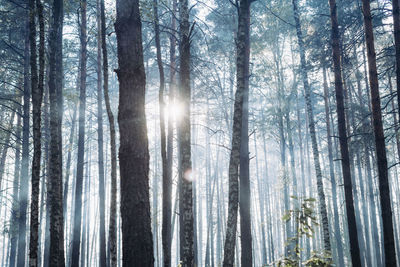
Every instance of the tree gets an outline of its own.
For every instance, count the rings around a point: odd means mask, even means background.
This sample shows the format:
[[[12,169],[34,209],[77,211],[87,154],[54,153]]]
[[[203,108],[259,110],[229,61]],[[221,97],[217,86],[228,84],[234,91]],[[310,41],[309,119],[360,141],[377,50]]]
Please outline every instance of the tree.
[[[50,252],[49,257],[50,261],[49,265],[53,267],[61,267],[65,266],[64,249],[64,227],[62,183],[62,141],[61,130],[63,109],[62,86],[63,75],[62,52],[62,39],[63,17],[63,0],[54,0],[52,7],[53,15],[49,39],[49,80],[48,84],[49,88],[50,114],[50,153],[49,172],[49,180],[48,184],[50,209]]]
[[[31,197],[31,209],[30,232],[29,266],[38,266],[39,213],[40,176],[41,166],[41,108],[43,99],[44,85],[44,35],[44,31],[43,8],[40,0],[29,0],[29,37],[31,54],[30,55],[31,79],[33,118],[33,134],[34,150],[32,164]],[[36,26],[35,20],[36,15],[38,13],[40,32],[39,63],[39,75],[37,67]]]
[[[191,161],[191,131],[190,118],[191,112],[190,105],[191,101],[190,72],[191,53],[190,48],[190,43],[191,33],[193,28],[190,28],[189,17],[188,0],[179,0],[179,15],[180,21],[179,31],[180,45],[179,49],[180,59],[180,86],[179,97],[182,108],[182,117],[179,124],[179,148],[180,162],[179,177],[180,181],[179,198],[180,230],[180,259],[183,267],[194,266],[194,250],[193,245],[194,229],[193,206],[192,162]]]
[[[358,243],[357,227],[353,199],[353,189],[350,165],[350,159],[349,154],[345,112],[344,101],[341,66],[339,28],[337,18],[337,6],[335,0],[329,0],[330,8],[330,13],[332,29],[332,53],[334,69],[337,112],[338,127],[342,169],[344,184],[346,206],[348,229],[349,233],[351,258],[353,266],[361,266],[360,251]]]
[[[18,222],[19,228],[18,248],[17,261],[17,266],[25,266],[26,236],[26,223],[28,199],[28,188],[29,182],[28,178],[29,160],[29,149],[30,105],[30,101],[31,93],[29,81],[29,24],[25,27],[24,54],[24,67],[23,74],[24,78],[23,87],[23,118],[22,141],[21,169],[20,180],[19,207],[19,218]]]
[[[238,25],[237,34],[238,38],[237,43],[237,87],[235,96],[230,157],[229,164],[229,191],[228,214],[224,251],[223,266],[233,266],[234,264],[237,224],[237,218],[239,199],[239,185],[238,180],[240,164],[240,186],[243,186],[243,192],[240,196],[241,210],[242,239],[242,264],[251,266],[252,262],[251,247],[251,235],[250,210],[250,203],[249,170],[248,166],[249,162],[248,149],[248,101],[249,79],[249,63],[250,45],[249,41],[250,27],[250,6],[253,1],[249,0],[242,0],[238,2]]]
[[[241,128],[240,131],[240,171],[239,175],[240,183],[239,196],[241,237],[241,262],[242,266],[253,266],[252,245],[251,216],[250,211],[251,202],[250,191],[249,151],[249,135],[248,131],[249,117],[249,84],[250,38],[250,6],[253,0],[243,0],[239,2],[238,11],[237,49],[237,90],[243,93]]]
[[[168,163],[166,147],[166,141],[165,110],[164,94],[165,90],[165,80],[164,69],[161,55],[160,32],[158,9],[158,0],[153,0],[154,26],[157,63],[159,71],[160,82],[159,89],[159,103],[160,121],[161,149],[162,171],[162,186],[163,190],[162,201],[162,240],[163,252],[164,266],[169,267],[171,264],[171,195],[171,186],[172,180],[168,170]]]
[[[103,111],[102,102],[103,98],[102,81],[102,51],[101,44],[102,40],[101,27],[101,12],[100,1],[98,0],[96,1],[97,33],[97,66],[96,70],[97,74],[97,111],[98,133],[98,161],[99,183],[99,198],[100,220],[99,228],[100,240],[100,267],[107,267],[106,252],[106,244],[105,221],[105,191],[104,158],[103,145],[104,141],[103,132]]]
[[[80,3],[80,45],[81,43],[80,52],[80,81],[79,85],[80,89],[79,102],[79,115],[78,119],[79,123],[78,128],[78,152],[76,174],[75,196],[74,209],[73,234],[72,239],[71,266],[79,266],[81,238],[82,212],[82,202],[83,180],[84,161],[85,141],[85,122],[86,100],[86,82],[87,44],[87,20],[86,16],[87,4],[86,0],[82,0]]]
[[[311,91],[310,86],[308,80],[307,68],[307,64],[305,54],[305,50],[301,26],[300,21],[300,15],[298,9],[298,0],[292,0],[296,30],[298,41],[300,55],[301,73],[304,88],[304,92],[306,104],[308,120],[308,125],[311,139],[312,151],[314,160],[314,164],[317,181],[319,204],[323,230],[323,240],[324,248],[328,254],[331,252],[329,225],[325,196],[320,163],[319,154],[319,150],[317,141],[314,117],[313,105],[311,101]]]
[[[398,103],[400,103],[400,9],[399,0],[392,0],[393,18],[394,37],[395,45],[395,50],[396,70],[396,79],[397,93],[397,97]],[[398,112],[400,116],[400,106],[399,104],[398,111]]]
[[[106,26],[105,9],[104,0],[100,0],[101,39],[103,67],[103,90],[109,124],[110,130],[111,161],[111,186],[110,209],[109,232],[108,240],[109,252],[109,259],[112,267],[116,267],[117,263],[117,236],[116,215],[117,181],[117,164],[116,141],[115,121],[111,106],[109,94],[109,89],[108,60],[108,56],[106,38]]]
[[[119,152],[121,184],[121,204],[123,260],[123,266],[153,266],[154,262],[151,226],[149,191],[149,156],[147,130],[145,112],[145,71],[144,71],[141,22],[138,0],[117,0],[116,4],[117,14],[115,26],[117,38],[118,63],[119,67],[116,71],[119,82],[119,101],[118,120],[120,132],[120,148]]]
[[[371,12],[369,0],[362,0],[362,7],[364,22],[365,39],[367,50],[367,57],[369,73],[369,80],[371,101],[373,125],[375,140],[376,157],[378,169],[379,192],[380,196],[381,212],[383,228],[385,259],[386,266],[396,266],[396,255],[393,229],[392,212],[388,173],[387,157],[386,152],[385,139],[383,127],[378,77],[376,62],[376,56]]]

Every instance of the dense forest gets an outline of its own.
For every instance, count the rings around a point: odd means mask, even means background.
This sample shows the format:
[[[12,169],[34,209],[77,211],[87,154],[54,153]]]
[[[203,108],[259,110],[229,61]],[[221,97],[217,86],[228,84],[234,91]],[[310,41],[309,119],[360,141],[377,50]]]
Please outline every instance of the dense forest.
[[[0,266],[21,267],[97,267],[202,266],[206,267],[319,266],[400,266],[400,0],[58,0],[0,0]]]

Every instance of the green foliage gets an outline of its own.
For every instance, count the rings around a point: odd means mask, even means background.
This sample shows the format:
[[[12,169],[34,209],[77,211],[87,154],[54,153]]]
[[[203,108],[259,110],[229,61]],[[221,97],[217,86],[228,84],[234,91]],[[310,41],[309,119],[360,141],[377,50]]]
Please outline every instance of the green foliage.
[[[330,253],[326,253],[320,254],[313,252],[311,256],[308,260],[304,262],[304,265],[308,267],[327,267],[332,266],[333,262],[332,261],[331,255]]]
[[[292,267],[299,266],[300,254],[303,250],[300,246],[299,239],[303,237],[308,238],[313,238],[315,230],[315,227],[319,226],[316,215],[315,206],[316,198],[307,198],[303,199],[292,195],[291,198],[295,203],[295,208],[292,210],[288,210],[282,217],[282,221],[286,223],[292,219],[296,221],[296,231],[294,236],[288,238],[286,246],[295,243],[294,251],[295,253],[282,258],[277,261],[277,266],[282,267]],[[321,253],[313,252],[310,258],[303,262],[301,265],[313,267],[323,267],[332,265],[332,258],[330,252],[323,252]]]

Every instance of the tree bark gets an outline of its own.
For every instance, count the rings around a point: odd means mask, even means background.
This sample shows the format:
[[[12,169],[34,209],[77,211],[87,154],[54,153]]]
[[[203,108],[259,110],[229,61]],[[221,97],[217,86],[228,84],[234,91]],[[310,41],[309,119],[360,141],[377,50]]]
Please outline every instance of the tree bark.
[[[350,251],[353,266],[361,266],[360,250],[359,248],[356,221],[354,207],[352,185],[352,180],[350,166],[350,162],[346,124],[346,118],[345,114],[344,97],[342,79],[341,66],[340,49],[339,30],[337,18],[337,8],[335,0],[329,0],[332,29],[332,46],[335,81],[335,86],[337,110],[338,127],[342,169],[344,184],[347,219],[350,243]]]
[[[99,262],[100,267],[107,267],[106,250],[107,246],[106,244],[105,221],[105,185],[104,162],[104,153],[103,144],[104,140],[103,133],[103,106],[102,73],[102,69],[101,26],[101,15],[100,0],[96,0],[96,5],[97,27],[97,70],[96,68],[97,76],[97,111],[98,133],[98,157],[99,193],[100,224],[99,225],[100,253]]]
[[[344,254],[342,240],[342,236],[340,228],[339,215],[339,211],[337,203],[337,188],[335,175],[334,168],[333,154],[332,141],[332,133],[329,112],[330,114],[329,105],[329,96],[326,71],[325,66],[323,66],[324,95],[325,115],[326,124],[327,130],[328,156],[329,162],[329,169],[330,179],[332,191],[332,197],[334,217],[335,221],[334,224],[337,254],[339,263],[338,261],[339,266],[344,266]]]
[[[165,80],[164,69],[161,54],[160,33],[158,11],[158,0],[153,0],[154,25],[155,35],[155,41],[157,60],[159,72],[160,85],[159,86],[159,102],[160,124],[161,146],[162,172],[162,241],[164,266],[167,267],[171,266],[171,188],[172,180],[168,170],[168,164],[166,146],[165,112],[164,92],[165,90]]]
[[[114,116],[112,112],[109,94],[109,86],[108,79],[109,81],[108,70],[108,56],[106,39],[105,8],[104,0],[100,0],[101,32],[102,59],[103,61],[103,90],[107,114],[110,130],[111,161],[111,188],[110,205],[109,234],[108,238],[109,256],[109,261],[112,267],[117,267],[117,230],[116,221],[117,217],[116,210],[117,186],[117,163],[116,142],[115,121]]]
[[[395,50],[396,70],[396,76],[397,96],[397,100],[399,104],[400,102],[400,9],[399,0],[392,0],[393,16],[394,37],[395,45]],[[400,117],[400,104],[398,107],[398,112]]]
[[[40,0],[36,0],[36,6],[35,4],[35,0],[29,0],[29,25],[30,53],[31,82],[33,115],[33,138],[34,148],[32,164],[31,195],[30,233],[29,256],[29,264],[31,267],[38,266],[39,217],[39,205],[40,183],[41,155],[41,108],[43,99],[44,69],[44,32],[43,9]],[[36,25],[35,21],[36,15],[38,13],[40,30],[40,49],[39,53],[40,73],[40,77],[38,77],[37,59],[36,30]]]
[[[28,178],[29,166],[29,149],[30,107],[30,99],[31,93],[29,79],[29,20],[26,26],[26,31],[24,53],[24,72],[23,113],[22,145],[22,151],[20,181],[19,206],[19,218],[18,222],[19,228],[18,251],[17,258],[17,266],[25,266],[26,236],[26,223],[28,199],[28,194],[29,182]]]
[[[175,105],[175,91],[176,83],[175,79],[176,69],[176,36],[175,32],[176,28],[176,18],[177,2],[176,0],[172,0],[172,4],[171,25],[172,32],[169,39],[170,43],[170,61],[169,76],[170,84],[169,88],[168,105],[172,106]],[[168,122],[167,145],[167,175],[171,182],[173,175],[173,154],[174,146],[173,148],[174,126],[174,114],[171,112],[169,112]],[[172,235],[174,224],[171,223],[171,214],[167,222],[170,226],[169,240],[168,241],[170,245],[168,249],[164,249],[164,266],[171,266],[171,251]],[[163,186],[163,194],[166,194],[166,198],[168,196],[168,192],[172,192],[172,184],[169,184],[170,189]],[[165,200],[170,202],[162,205],[168,205],[171,213],[172,203],[171,196],[169,199],[165,198]],[[165,235],[168,236],[167,226],[165,227],[166,231]],[[166,220],[168,218],[163,218],[163,225]],[[167,264],[166,262],[169,256],[169,261]],[[165,213],[168,215],[168,212]]]
[[[21,117],[19,114],[17,118],[16,132],[15,136],[16,140],[15,149],[14,174],[13,187],[12,206],[11,215],[10,244],[10,252],[9,261],[10,267],[15,267],[17,255],[18,228],[18,223],[19,211],[18,207],[19,191],[20,169],[21,165],[20,163],[21,155],[21,129],[22,131],[21,124]],[[18,109],[21,111],[21,108]]]
[[[5,137],[3,143],[0,159],[0,190],[2,184],[5,168],[6,161],[8,153],[8,151],[10,147],[11,135],[14,127],[13,126],[14,119],[16,112],[14,109],[11,113],[10,118],[9,117],[10,124],[7,130],[4,130],[5,134]],[[0,193],[1,195],[1,191]]]
[[[242,112],[242,117],[240,149],[240,161],[239,176],[240,180],[239,201],[240,210],[241,246],[241,266],[252,266],[253,259],[251,220],[251,201],[249,159],[249,135],[248,131],[249,117],[249,78],[250,42],[250,10],[251,0],[243,0],[245,1],[240,1],[238,21],[237,64],[237,86],[242,88],[243,95]]]
[[[239,165],[241,166],[240,171],[241,180],[240,185],[244,187],[241,191],[241,208],[242,266],[251,266],[252,258],[250,210],[250,196],[248,159],[248,113],[249,61],[250,45],[249,41],[250,23],[250,8],[251,0],[240,0],[238,8],[239,15],[238,19],[237,42],[237,88],[235,97],[234,108],[232,132],[230,161],[229,162],[229,191],[228,214],[224,251],[223,267],[234,266],[237,224],[237,219],[239,196],[239,184],[238,180],[239,172]],[[241,145],[243,136],[246,144]]]
[[[82,0],[80,3],[80,45],[81,43],[80,52],[80,86],[78,128],[78,153],[77,157],[76,180],[75,195],[74,214],[72,243],[71,254],[71,266],[79,266],[81,236],[82,214],[82,200],[83,178],[83,174],[85,161],[84,157],[85,151],[85,122],[86,100],[86,83],[87,43],[87,20],[86,16],[87,4],[86,0]]]
[[[154,264],[150,211],[149,188],[149,156],[147,130],[145,112],[145,73],[143,61],[143,57],[141,21],[138,0],[117,0],[116,6],[117,12],[115,27],[117,38],[118,59],[119,67],[117,73],[120,85],[118,120],[120,132],[120,149],[119,153],[121,181],[121,207],[122,229],[123,267],[138,266],[148,267]]]
[[[180,37],[180,88],[179,97],[182,107],[182,116],[179,123],[179,143],[180,162],[179,179],[181,180],[179,196],[180,216],[180,253],[181,263],[183,267],[194,266],[194,250],[193,246],[194,228],[193,205],[192,165],[191,160],[191,139],[190,110],[191,99],[190,76],[190,30],[189,17],[188,0],[179,0],[180,8],[179,12],[180,22],[180,29],[179,33]]]
[[[362,5],[364,21],[364,27],[367,50],[367,56],[369,71],[369,78],[371,101],[373,123],[373,127],[375,136],[375,143],[378,171],[379,191],[380,195],[384,241],[385,259],[386,266],[396,266],[396,258],[394,237],[393,230],[391,199],[388,175],[388,171],[386,151],[381,109],[381,103],[380,99],[378,77],[376,63],[376,55],[375,51],[372,18],[369,0],[362,0]]]
[[[53,0],[53,16],[52,25],[49,37],[49,46],[50,50],[49,57],[49,86],[50,108],[50,152],[49,173],[49,182],[48,187],[50,198],[50,253],[49,257],[50,261],[49,265],[53,267],[61,267],[65,266],[64,249],[64,230],[62,183],[62,137],[61,132],[63,109],[62,82],[63,78],[62,53],[62,39],[63,17],[63,0]]]
[[[312,151],[314,160],[314,164],[317,181],[318,194],[319,202],[319,206],[322,222],[323,240],[323,244],[324,248],[327,253],[331,253],[331,249],[329,227],[329,222],[328,217],[324,190],[322,173],[320,163],[319,154],[319,150],[317,141],[314,117],[313,111],[313,107],[311,99],[311,91],[310,86],[308,80],[307,68],[307,64],[305,56],[305,50],[302,33],[300,21],[300,15],[298,9],[298,0],[292,0],[293,6],[294,16],[296,27],[296,31],[298,39],[299,51],[300,51],[301,71],[302,79],[303,79],[305,99],[307,110],[309,129],[311,139]]]

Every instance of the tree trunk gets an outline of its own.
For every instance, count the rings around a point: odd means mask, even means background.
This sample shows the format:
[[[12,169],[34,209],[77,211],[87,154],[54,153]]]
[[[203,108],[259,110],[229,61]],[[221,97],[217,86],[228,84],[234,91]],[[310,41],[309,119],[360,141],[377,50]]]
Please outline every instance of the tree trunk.
[[[79,266],[81,236],[82,214],[82,198],[83,178],[83,174],[85,161],[84,157],[85,147],[85,122],[86,100],[86,77],[87,49],[87,22],[86,13],[87,5],[86,0],[82,0],[80,3],[80,41],[81,45],[80,54],[80,91],[79,102],[78,147],[76,175],[75,200],[74,209],[73,230],[71,254],[71,266]]]
[[[116,143],[115,122],[113,113],[112,113],[110,100],[108,86],[109,88],[108,79],[109,81],[108,72],[108,58],[106,38],[105,10],[104,0],[100,0],[101,31],[102,60],[103,58],[103,90],[107,114],[109,123],[110,131],[111,160],[111,185],[110,208],[109,234],[108,239],[109,255],[110,267],[117,267],[117,232],[116,221],[117,217],[116,210],[117,186],[117,162]]]
[[[21,117],[19,114],[17,118],[16,132],[15,136],[16,140],[15,149],[14,174],[12,203],[11,218],[10,241],[11,245],[10,250],[10,259],[9,261],[10,267],[15,267],[17,252],[18,230],[18,219],[19,215],[18,202],[18,193],[20,173],[21,143]],[[21,111],[21,108],[18,109]]]
[[[383,229],[385,256],[385,262],[386,266],[396,266],[396,258],[393,228],[391,200],[388,175],[388,171],[385,141],[382,118],[377,69],[376,64],[376,55],[375,51],[372,18],[369,0],[362,0],[362,4],[364,20],[364,27],[367,50],[367,55],[369,71],[369,79],[371,100],[373,124],[373,127],[375,135],[375,142],[378,171],[379,190],[380,194]]]
[[[331,129],[329,113],[330,113],[329,106],[329,91],[327,82],[326,71],[325,66],[323,66],[324,95],[325,115],[327,131],[328,155],[329,163],[330,179],[332,190],[332,197],[334,217],[335,222],[334,223],[334,227],[336,243],[336,247],[338,259],[339,266],[344,266],[344,254],[340,227],[339,216],[339,211],[337,203],[337,189],[334,168],[333,154],[332,141],[331,136],[333,135]]]
[[[99,189],[99,198],[100,220],[99,228],[100,242],[100,247],[99,245],[100,253],[100,267],[107,267],[106,250],[107,246],[106,245],[105,220],[105,182],[104,167],[103,130],[103,106],[102,99],[103,101],[102,78],[102,67],[101,32],[101,20],[100,1],[98,0],[96,2],[97,30],[97,70],[96,68],[97,76],[97,111],[98,133],[98,155]]]
[[[33,138],[34,148],[32,164],[31,197],[30,232],[29,257],[29,266],[38,266],[39,215],[40,176],[41,162],[41,107],[43,99],[44,65],[44,32],[43,9],[39,0],[37,0],[37,8],[36,10],[35,0],[29,0],[29,28],[30,50],[31,83],[33,115]],[[40,80],[38,80],[36,41],[36,22],[35,24],[36,13],[39,13],[40,25],[40,59]]]
[[[120,85],[118,120],[120,132],[120,149],[119,153],[121,181],[121,207],[123,251],[123,267],[138,266],[148,267],[154,264],[150,211],[149,188],[149,156],[147,130],[145,112],[145,73],[143,61],[143,57],[141,21],[138,0],[117,0],[116,6],[117,12],[115,27],[117,39],[119,69],[116,70]]]
[[[229,191],[228,214],[224,252],[223,267],[234,266],[237,224],[237,219],[239,196],[238,169],[240,163],[240,167],[241,186],[243,186],[243,191],[241,195],[241,208],[242,264],[244,266],[251,266],[252,258],[250,212],[250,196],[248,159],[248,104],[249,54],[250,8],[251,0],[240,0],[238,24],[237,38],[237,81],[238,83],[235,97],[231,145],[231,151],[229,165]],[[245,136],[245,143],[242,147],[241,139]],[[249,254],[245,255],[246,251]]]
[[[180,22],[180,29],[179,33],[180,37],[180,88],[179,97],[182,107],[182,118],[180,118],[179,128],[180,142],[179,146],[180,162],[179,178],[181,181],[181,185],[179,194],[180,218],[180,253],[181,263],[183,267],[194,266],[194,252],[193,245],[194,229],[193,206],[192,168],[191,157],[191,142],[190,107],[191,99],[190,76],[190,30],[189,17],[188,0],[179,0],[180,8],[179,12]]]
[[[48,187],[50,198],[50,253],[49,257],[50,261],[49,265],[53,267],[61,267],[65,266],[64,249],[64,227],[62,188],[62,137],[61,132],[63,109],[62,82],[63,77],[62,56],[62,38],[63,16],[63,0],[53,0],[53,16],[52,25],[49,37],[49,46],[50,50],[49,57],[49,64],[50,68],[49,81],[50,115],[50,152],[49,173],[49,182]]]
[[[339,34],[339,29],[337,19],[337,9],[335,0],[329,0],[332,29],[332,45],[335,81],[335,86],[337,110],[338,127],[341,156],[342,169],[344,184],[345,196],[347,219],[350,243],[350,251],[353,266],[361,266],[360,250],[359,248],[357,230],[353,199],[352,184],[352,180],[350,166],[350,162],[346,124],[346,118],[345,113],[341,66]]]
[[[394,37],[395,45],[395,49],[396,69],[396,76],[397,96],[397,100],[399,104],[400,102],[400,9],[399,0],[392,0],[393,16]],[[400,104],[398,107],[399,117],[400,115]]]
[[[175,80],[176,68],[176,36],[174,31],[176,30],[176,16],[177,2],[176,0],[172,0],[172,4],[171,25],[172,32],[169,39],[170,41],[170,60],[169,77],[170,81],[168,101],[168,105],[172,107],[175,103],[175,88],[176,84]],[[163,207],[166,206],[170,210],[169,220],[168,217],[168,209],[163,218],[163,230],[165,227],[165,238],[169,237],[166,244],[170,244],[168,248],[163,248],[164,266],[171,266],[171,251],[172,235],[174,224],[171,224],[171,213],[172,203],[171,197],[168,198],[168,192],[172,192],[172,185],[171,183],[167,185],[169,188],[163,186],[163,195],[165,194],[166,198],[163,197]],[[168,123],[167,146],[167,170],[166,170],[168,178],[171,182],[173,173],[172,169],[173,165],[173,154],[174,120],[174,116],[172,112],[169,112]],[[165,203],[164,200],[167,201],[170,203]],[[169,226],[169,234],[168,231],[168,224]],[[172,193],[169,193],[170,197]],[[167,226],[164,226],[166,222]]]
[[[239,200],[240,212],[241,242],[241,266],[252,266],[253,259],[252,252],[252,241],[251,220],[251,216],[250,212],[251,208],[250,174],[249,167],[249,135],[248,131],[249,117],[249,77],[250,41],[250,10],[251,0],[245,0],[240,2],[238,22],[237,65],[237,73],[238,89],[240,86],[243,93],[242,116],[240,151],[240,181]]]
[[[44,149],[44,159],[46,168],[45,173],[46,173],[45,178],[44,187],[45,185],[45,192],[43,193],[45,200],[45,208],[46,206],[45,215],[45,229],[43,253],[43,267],[49,267],[50,238],[50,214],[49,210],[50,204],[50,197],[48,185],[49,183],[49,147],[50,135],[49,122],[50,124],[49,117],[49,91],[47,85],[44,96],[45,107],[44,105],[44,116],[43,118],[44,122],[43,127],[44,125],[44,134],[45,138]],[[48,75],[48,70],[47,73]]]
[[[319,156],[319,151],[316,134],[312,102],[311,99],[311,91],[310,86],[308,81],[307,66],[305,55],[305,50],[302,33],[300,21],[300,15],[298,9],[298,0],[292,0],[293,5],[294,17],[296,25],[296,30],[298,39],[298,43],[300,52],[301,70],[302,79],[303,79],[305,99],[306,100],[307,112],[309,123],[309,129],[311,140],[312,150],[313,154],[315,171],[317,180],[317,184],[319,201],[319,207],[322,221],[323,239],[323,243],[324,249],[327,253],[331,253],[331,249],[329,227],[329,223],[326,204],[322,175]]]
[[[14,109],[11,113],[10,118],[9,117],[10,124],[7,130],[4,130],[5,134],[5,137],[3,143],[2,150],[0,158],[0,190],[2,184],[5,168],[6,161],[8,153],[8,151],[10,147],[11,135],[14,128],[13,125],[14,119],[16,112]],[[1,191],[0,194],[2,193]]]
[[[161,54],[160,34],[158,12],[158,0],[153,0],[154,25],[155,35],[155,41],[160,83],[159,88],[159,102],[160,124],[161,146],[162,172],[162,240],[164,264],[165,267],[169,267],[171,264],[171,215],[171,186],[172,182],[171,177],[168,172],[168,167],[166,146],[165,113],[164,93],[165,89],[165,80],[164,69]]]
[[[29,72],[29,43],[28,24],[26,28],[25,44],[24,51],[24,73],[23,112],[23,119],[22,142],[22,156],[21,167],[20,182],[19,205],[19,238],[18,243],[17,266],[21,267],[25,266],[26,248],[26,219],[27,215],[28,195],[29,182],[28,178],[29,166],[29,146],[30,110],[30,99],[31,91],[30,93]]]

